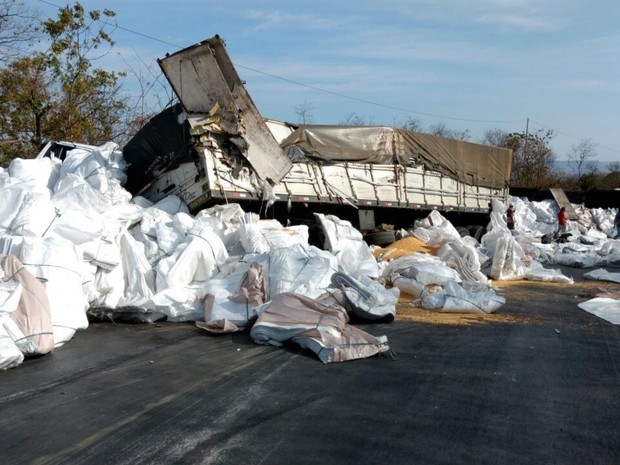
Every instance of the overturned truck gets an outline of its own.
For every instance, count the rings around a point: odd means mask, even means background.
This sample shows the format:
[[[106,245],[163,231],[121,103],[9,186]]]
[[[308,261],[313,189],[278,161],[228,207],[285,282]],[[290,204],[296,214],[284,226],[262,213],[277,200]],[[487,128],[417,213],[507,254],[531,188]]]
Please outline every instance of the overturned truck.
[[[486,220],[492,199],[506,202],[513,153],[509,150],[383,126],[297,125],[266,119],[261,116],[238,76],[221,39],[217,36],[159,60],[160,67],[181,102],[168,108],[150,120],[122,150],[129,164],[127,189],[134,195],[141,195],[155,201],[172,194],[182,197],[192,212],[223,202],[238,202],[248,211],[266,212],[269,206],[275,218],[302,222],[314,212],[331,213],[350,221],[363,231],[371,231],[380,223],[388,223],[407,228],[417,216],[426,215],[430,210],[480,215],[480,225]]]

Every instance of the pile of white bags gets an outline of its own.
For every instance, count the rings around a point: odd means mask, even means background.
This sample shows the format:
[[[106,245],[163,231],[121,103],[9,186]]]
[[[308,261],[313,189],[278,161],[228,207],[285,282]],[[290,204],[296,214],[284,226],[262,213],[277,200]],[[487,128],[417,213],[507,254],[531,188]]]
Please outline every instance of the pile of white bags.
[[[275,298],[286,293],[314,300],[337,289],[332,282],[333,273],[343,273],[355,286],[341,286],[344,302],[369,317],[394,317],[400,291],[411,294],[421,306],[447,311],[495,311],[504,302],[486,282],[490,279],[535,279],[560,281],[567,278],[555,270],[544,269],[539,262],[570,264],[574,266],[620,265],[620,247],[607,238],[612,211],[594,211],[589,220],[573,225],[570,243],[561,245],[540,244],[540,238],[551,231],[555,223],[555,205],[510,198],[516,206],[517,231],[508,231],[502,217],[505,206],[495,202],[489,230],[480,243],[472,237],[462,238],[452,224],[435,210],[409,233],[428,245],[438,247],[438,257],[416,255],[379,265],[356,227],[332,215],[314,214],[325,238],[324,251],[308,244],[308,226],[283,226],[275,220],[262,220],[233,203],[204,210],[192,217],[181,198],[170,196],[155,204],[140,196],[133,198],[123,189],[125,164],[117,145],[108,144],[91,150],[84,148],[69,151],[63,163],[55,159],[13,160],[7,169],[0,171],[0,254],[17,258],[44,290],[50,328],[46,343],[29,338],[29,319],[18,314],[14,302],[23,302],[23,283],[7,280],[0,289],[1,318],[0,333],[0,369],[18,365],[31,351],[48,351],[69,341],[77,331],[88,327],[87,312],[113,317],[129,313],[148,322],[156,315],[163,315],[171,321],[201,321],[201,327],[214,332],[227,332],[251,327]],[[340,342],[315,334],[297,343],[307,347],[323,347]],[[329,361],[350,357],[333,348],[326,351]],[[370,343],[377,350],[386,349],[385,341]],[[377,281],[383,280],[393,288],[388,290]],[[29,343],[17,344],[25,336]]]
[[[416,222],[411,234],[426,245],[437,248],[437,256],[418,253],[395,259],[383,268],[382,275],[386,281],[413,298],[412,305],[439,311],[482,312],[489,313],[494,312],[505,303],[504,298],[497,295],[494,289],[487,284],[488,280],[481,270],[481,264],[489,259],[482,251],[476,240],[470,237],[466,239],[462,238],[454,226],[437,211],[433,211],[426,219]]]
[[[213,332],[227,332],[250,327],[274,297],[286,293],[313,298],[332,288],[331,275],[338,271],[354,272],[365,278],[378,276],[378,265],[358,230],[334,217],[323,219],[334,253],[308,245],[308,226],[283,226],[275,220],[260,220],[257,215],[245,212],[236,204],[219,205],[191,217],[183,200],[171,195],[154,204],[142,197],[133,198],[121,187],[124,180],[124,164],[121,153],[113,143],[101,147],[70,150],[63,163],[50,157],[32,160],[15,159],[6,171],[0,172],[0,253],[21,260],[44,291],[48,304],[51,348],[60,346],[72,338],[76,331],[88,327],[87,315],[125,318],[129,314],[138,321],[151,321],[155,317],[165,316],[170,321],[200,321],[200,325]],[[22,335],[4,315],[1,328],[0,369],[18,365],[32,348],[17,347],[14,342]],[[14,302],[20,299],[20,283],[8,282],[2,288],[3,315],[16,314]],[[328,358],[335,360],[347,358],[341,355]]]
[[[332,215],[324,215],[316,212],[314,215],[322,229],[325,239],[324,244],[324,248],[336,256],[340,267],[346,274],[355,278],[367,277],[376,279],[379,275],[379,269],[376,261],[369,247],[363,239],[361,232],[352,226],[350,222],[338,218]]]

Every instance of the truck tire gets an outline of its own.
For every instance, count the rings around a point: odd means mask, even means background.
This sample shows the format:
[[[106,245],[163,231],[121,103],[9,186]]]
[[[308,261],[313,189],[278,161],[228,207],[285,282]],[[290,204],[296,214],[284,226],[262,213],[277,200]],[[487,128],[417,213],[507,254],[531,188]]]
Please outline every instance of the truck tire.
[[[367,233],[363,238],[368,245],[374,245],[383,246],[391,244],[395,241],[395,233],[392,231],[380,231],[376,232]]]
[[[479,242],[484,234],[486,233],[486,229],[482,226],[478,225],[474,225],[469,228],[469,232],[472,237],[473,237]]]
[[[470,234],[469,230],[465,227],[457,226],[456,229],[459,232],[460,236],[461,237],[470,236]]]

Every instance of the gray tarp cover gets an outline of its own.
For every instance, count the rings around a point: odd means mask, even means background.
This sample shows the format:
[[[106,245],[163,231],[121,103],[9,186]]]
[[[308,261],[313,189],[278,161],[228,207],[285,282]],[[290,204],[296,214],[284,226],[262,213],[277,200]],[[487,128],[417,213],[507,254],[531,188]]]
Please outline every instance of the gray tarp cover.
[[[428,169],[435,170],[470,185],[478,185],[491,188],[502,188],[507,187],[510,179],[512,160],[512,150],[505,149],[462,141],[385,126],[342,126],[320,125],[301,125],[280,144],[290,155],[296,148],[313,157],[328,162],[351,162],[385,164],[397,163],[402,165],[421,164]]]

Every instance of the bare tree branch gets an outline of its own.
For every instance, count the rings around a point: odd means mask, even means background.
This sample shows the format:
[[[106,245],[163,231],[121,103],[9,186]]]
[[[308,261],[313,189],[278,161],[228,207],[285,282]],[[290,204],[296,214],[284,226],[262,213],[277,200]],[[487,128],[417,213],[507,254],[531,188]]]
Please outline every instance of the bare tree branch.
[[[27,6],[21,0],[0,0],[0,63],[6,63],[15,58],[24,54],[28,45],[34,41],[39,35],[39,15],[37,11],[32,8]]]

